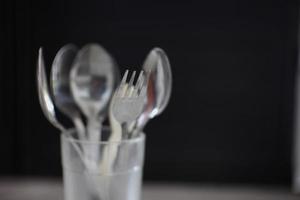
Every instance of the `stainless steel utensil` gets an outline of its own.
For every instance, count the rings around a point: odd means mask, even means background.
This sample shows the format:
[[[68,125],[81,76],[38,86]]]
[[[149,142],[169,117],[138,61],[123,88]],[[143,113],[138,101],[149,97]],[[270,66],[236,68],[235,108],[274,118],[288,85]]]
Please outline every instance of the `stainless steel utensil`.
[[[121,141],[123,136],[127,137],[129,129],[127,130],[128,126],[134,122],[142,112],[144,107],[144,103],[146,98],[147,82],[148,77],[144,75],[143,71],[141,71],[135,85],[133,85],[134,80],[136,72],[134,71],[131,76],[129,82],[127,82],[128,71],[127,69],[119,86],[116,90],[112,98],[110,106],[110,120],[112,128],[112,133],[109,139],[109,143],[117,142]],[[103,162],[101,171],[105,174],[109,174],[113,166],[113,163],[117,155],[118,150],[116,145],[111,147],[108,145],[104,150],[104,157],[102,161]]]
[[[96,44],[89,44],[82,48],[79,52],[76,58],[71,71],[71,78],[70,82],[71,88],[75,101],[81,109],[84,114],[88,120],[88,124],[87,126],[88,132],[88,136],[90,140],[97,141],[100,137],[101,127],[101,123],[104,117],[107,110],[107,105],[111,97],[115,84],[116,63],[106,50],[100,46]]]
[[[126,82],[128,72],[127,70],[124,76],[123,75],[122,81],[119,87],[116,91],[112,104],[112,112],[115,118],[123,128],[122,132],[127,132],[126,127],[127,124],[130,124],[138,118],[138,117],[142,112],[144,107],[144,103],[146,96],[146,85],[143,83],[146,82],[145,76],[143,75],[143,71],[141,71],[139,77],[134,87],[133,84],[135,76],[135,72],[133,72],[133,73],[128,84]]]
[[[147,92],[147,101],[142,114],[138,118],[136,123],[133,127],[132,134],[130,137],[134,137],[144,128],[148,121],[161,113],[166,107],[169,101],[171,93],[172,87],[172,76],[170,64],[168,58],[166,54],[162,49],[158,48],[154,48],[148,55],[143,65],[143,70],[147,73],[149,73],[149,78]]]
[[[107,111],[107,105],[110,99],[115,86],[116,68],[116,63],[106,50],[97,44],[90,44],[85,46],[80,50],[75,59],[70,75],[71,80],[70,81],[71,90],[75,101],[87,119],[87,137],[89,141],[99,141],[101,137],[102,122]],[[93,146],[89,149],[85,149],[85,155],[89,163],[90,170],[97,170],[99,155],[98,157],[99,151],[98,146]]]
[[[53,62],[52,67],[50,78],[50,84],[52,91],[54,102],[58,109],[72,120],[76,128],[78,135],[79,139],[84,140],[85,138],[85,128],[80,116],[80,111],[78,107],[73,98],[70,87],[70,71],[74,60],[78,50],[73,44],[69,44],[62,47],[57,53]]]
[[[41,47],[39,50],[38,56],[37,71],[37,84],[39,100],[43,113],[48,120],[53,126],[57,128],[62,132],[66,132],[66,130],[57,120],[55,112],[53,103],[49,93],[47,81],[43,56],[43,51]]]
[[[49,93],[46,74],[44,61],[43,56],[43,51],[41,47],[39,50],[38,56],[37,71],[36,77],[37,75],[37,83],[39,102],[42,109],[43,113],[48,120],[54,127],[58,128],[61,132],[65,134],[69,133],[63,126],[62,124],[58,122],[55,112],[54,105]],[[78,153],[84,163],[86,163],[84,157],[80,148],[76,143],[73,143],[75,149]],[[67,137],[72,137],[69,135],[67,135]]]

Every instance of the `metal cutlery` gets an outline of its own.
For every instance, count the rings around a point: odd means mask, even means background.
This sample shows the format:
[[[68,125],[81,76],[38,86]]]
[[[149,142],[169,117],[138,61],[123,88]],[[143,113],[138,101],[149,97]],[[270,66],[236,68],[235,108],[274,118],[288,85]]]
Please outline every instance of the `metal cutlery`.
[[[74,99],[77,104],[87,119],[87,139],[90,141],[101,141],[101,135],[102,123],[106,114],[108,104],[114,89],[115,89],[116,75],[117,70],[116,67],[116,63],[107,51],[99,45],[95,44],[88,44],[79,51],[76,57],[70,73],[70,84]],[[99,156],[99,150],[97,145],[85,150],[85,155],[89,163],[90,170],[97,170]]]
[[[112,112],[115,118],[119,123],[122,127],[122,132],[128,132],[126,125],[131,123],[138,118],[138,116],[142,113],[146,96],[146,91],[147,89],[145,84],[146,80],[142,70],[140,73],[138,79],[134,87],[133,84],[135,76],[135,72],[133,72],[128,84],[126,81],[128,73],[128,69],[124,75],[121,83],[119,87],[116,91],[113,99],[112,106]]]
[[[55,58],[52,66],[50,82],[55,105],[62,113],[71,118],[75,126],[80,140],[101,141],[101,133],[102,123],[108,110],[111,129],[111,133],[107,143],[119,142],[123,139],[137,137],[149,120],[158,115],[163,111],[169,102],[172,86],[172,77],[171,70],[168,58],[164,51],[159,48],[154,48],[147,57],[143,65],[143,69],[139,74],[137,80],[135,71],[132,72],[129,79],[129,70],[126,70],[118,87],[115,89],[119,80],[119,75],[117,65],[115,61],[105,49],[96,44],[90,44],[83,47],[80,51],[73,45],[69,44],[60,49]],[[99,157],[100,149],[95,145],[92,147],[82,147],[75,143],[74,147],[81,158],[87,170],[87,174],[98,171],[100,165],[100,171],[105,174],[109,174],[111,170],[118,154],[118,145],[107,145],[100,154],[104,157]],[[62,124],[57,121],[55,113],[54,105],[48,90],[42,48],[39,52],[37,74],[39,100],[44,114],[50,122],[64,133],[68,133]],[[86,128],[80,117],[80,110],[84,115],[87,122]],[[99,161],[103,162],[99,165]],[[91,178],[88,174],[87,177]]]
[[[101,131],[101,125],[107,110],[107,106],[112,94],[115,87],[116,67],[116,63],[106,50],[100,46],[96,44],[89,44],[82,48],[79,52],[74,62],[73,67],[70,74],[71,78],[70,82],[71,88],[75,101],[78,105],[87,119],[88,123],[87,126],[88,140],[98,141],[101,137],[100,135]]]
[[[48,120],[51,124],[62,132],[66,132],[64,127],[57,120],[53,103],[49,92],[46,74],[44,61],[43,56],[43,52],[42,48],[40,48],[38,54],[37,73],[36,72],[37,78],[37,82],[38,92],[39,102],[41,106],[43,113]]]
[[[49,92],[46,74],[44,61],[43,56],[43,51],[41,47],[39,50],[38,56],[37,71],[37,83],[39,100],[43,113],[48,120],[52,125],[60,130],[62,134],[66,134],[65,135],[70,138],[74,136],[69,135],[70,132],[66,130],[62,124],[57,120],[55,112],[54,105]],[[74,149],[80,158],[83,163],[86,170],[85,173],[86,176],[88,181],[96,188],[98,188],[98,185],[93,176],[91,176],[90,172],[93,168],[90,161],[87,158],[84,150],[85,148],[84,147],[80,147],[78,143],[72,142],[71,144],[73,145]]]
[[[122,137],[126,137],[128,134],[128,125],[132,124],[139,116],[142,112],[144,107],[146,97],[147,85],[148,77],[141,71],[134,86],[134,81],[136,72],[134,71],[131,76],[131,77],[128,83],[127,79],[129,71],[127,69],[119,86],[116,90],[111,101],[110,110],[111,119],[111,123],[114,125],[111,127],[118,130],[113,130],[108,142],[118,142],[122,140]],[[110,147],[109,145],[105,150],[103,161],[104,162],[102,171],[106,174],[109,174],[109,172],[117,155],[117,146]]]
[[[97,141],[101,138],[101,125],[108,109],[112,132],[111,138],[119,138],[120,134],[127,138],[135,137],[144,128],[148,121],[161,113],[165,108],[169,102],[172,86],[172,77],[171,70],[168,58],[164,51],[159,48],[154,48],[148,55],[143,65],[144,75],[142,71],[135,85],[134,86],[135,71],[127,83],[128,69],[124,74],[122,82],[116,91],[113,99],[111,100],[112,94],[118,79],[118,69],[115,61],[105,49],[96,44],[88,44],[78,52],[77,48],[73,45],[66,45],[58,52],[54,60],[51,72],[51,86],[56,106],[73,121],[78,133],[80,139],[85,139],[85,131],[88,140]],[[62,130],[62,126],[57,122],[53,105],[49,103],[50,95],[44,95],[39,100],[48,106],[48,111],[42,111],[47,114],[51,123]],[[79,108],[87,119],[87,131],[80,118],[80,113]],[[147,85],[144,98],[140,95],[142,87]],[[131,101],[133,99],[138,97],[143,100],[138,104]],[[38,87],[41,92],[45,89],[45,83],[41,83]],[[40,54],[39,61],[42,66],[43,61]],[[138,115],[129,115],[134,113],[138,113]],[[145,84],[145,77],[148,77]],[[137,112],[142,108],[142,112]],[[121,130],[118,124],[121,124]],[[47,75],[43,74],[44,78]]]
[[[55,112],[54,105],[49,92],[45,67],[43,56],[43,52],[42,48],[40,48],[38,53],[37,72],[36,74],[38,91],[39,102],[42,109],[44,115],[52,125],[61,131],[61,133],[67,134],[69,133],[59,121],[57,120]],[[76,143],[73,143],[74,148],[77,152],[80,157],[83,161],[85,164],[85,160],[82,152],[79,146],[78,147]],[[67,137],[71,137],[70,135],[66,135]]]
[[[147,94],[146,103],[143,111],[136,121],[135,124],[131,124],[130,133],[131,133],[130,137],[136,137],[143,129],[149,120],[162,113],[162,112],[166,107],[169,101],[171,93],[172,87],[172,76],[170,64],[168,58],[166,54],[162,49],[158,48],[154,48],[148,55],[143,64],[143,70],[149,75]]]
[[[85,145],[86,141],[82,143],[71,142],[76,152],[81,159],[85,169],[84,170],[87,185],[91,191],[91,198],[100,199],[108,199],[108,188],[111,183],[111,176],[114,172],[113,170],[126,161],[131,160],[132,151],[120,148],[121,141],[137,137],[150,119],[158,115],[164,110],[168,103],[171,92],[172,76],[169,61],[164,51],[158,48],[154,48],[147,57],[137,78],[136,70],[130,73],[126,70],[119,85],[119,75],[117,65],[115,61],[109,53],[101,46],[97,44],[89,44],[85,46],[79,51],[73,44],[69,44],[62,47],[56,55],[52,65],[50,80],[50,90],[54,96],[50,96],[48,87],[42,48],[39,49],[37,72],[37,80],[39,99],[43,112],[47,119],[66,136],[70,138],[75,136],[57,120],[54,104],[61,112],[72,120],[80,141],[86,140],[92,145]],[[108,112],[111,131],[107,142],[98,144],[107,137],[101,137],[102,123]],[[98,175],[105,175],[106,178],[100,183]],[[82,121],[81,114],[83,114],[86,124]]]
[[[71,44],[69,44],[62,47],[57,53],[53,62],[50,77],[50,84],[52,91],[54,102],[58,109],[72,120],[76,128],[78,135],[79,139],[85,140],[85,128],[80,116],[80,111],[77,105],[74,100],[70,87],[70,71],[75,57],[78,51],[77,47]]]

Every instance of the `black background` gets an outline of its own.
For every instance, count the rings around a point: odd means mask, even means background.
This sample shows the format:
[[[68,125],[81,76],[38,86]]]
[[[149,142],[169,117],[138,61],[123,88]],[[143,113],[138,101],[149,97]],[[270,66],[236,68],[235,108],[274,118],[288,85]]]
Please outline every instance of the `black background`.
[[[147,148],[145,168],[145,180],[185,181],[253,182],[266,183],[289,183],[291,174],[292,126],[294,77],[296,69],[297,49],[298,1],[263,1],[257,0],[247,1],[223,0],[199,1],[166,1],[116,0],[112,1],[90,0],[14,1],[2,0],[0,4],[1,8],[1,64],[1,99],[0,174],[5,175],[22,175],[55,176],[61,174],[59,137],[58,130],[54,129],[44,117],[38,103],[35,81],[36,59],[39,45],[44,47],[48,74],[55,54],[62,45],[72,42],[79,46],[92,42],[99,42],[116,58],[122,72],[126,69],[139,69],[146,55],[153,47],[158,46],[166,51],[172,64],[174,87],[170,104],[162,115],[151,121],[146,128],[147,138]]]

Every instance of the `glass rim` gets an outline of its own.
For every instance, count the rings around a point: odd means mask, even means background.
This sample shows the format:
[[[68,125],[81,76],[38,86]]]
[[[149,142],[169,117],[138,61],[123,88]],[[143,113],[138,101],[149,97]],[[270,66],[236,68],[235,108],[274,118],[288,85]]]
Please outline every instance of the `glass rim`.
[[[75,128],[70,128],[63,132],[61,132],[61,138],[66,141],[71,142],[79,143],[84,144],[101,144],[105,145],[129,143],[137,143],[140,141],[144,141],[146,136],[144,132],[141,132],[138,137],[126,139],[122,139],[121,141],[96,141],[82,140],[71,137],[69,137],[70,133],[77,131],[75,129]],[[105,126],[101,129],[104,130],[108,130],[111,128],[107,126]]]

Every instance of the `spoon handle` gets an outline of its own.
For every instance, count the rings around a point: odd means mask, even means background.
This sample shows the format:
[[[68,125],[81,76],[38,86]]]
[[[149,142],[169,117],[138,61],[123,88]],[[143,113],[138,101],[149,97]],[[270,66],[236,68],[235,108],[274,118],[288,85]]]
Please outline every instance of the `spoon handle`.
[[[85,133],[85,127],[82,121],[79,116],[75,116],[74,118],[73,116],[73,122],[77,131],[79,139],[82,140],[86,140]]]
[[[87,126],[88,137],[90,141],[97,142],[99,141],[101,137],[102,121],[103,120],[98,120],[98,118],[96,118],[92,117],[88,119]]]
[[[127,128],[128,128],[128,138],[134,138],[138,136],[143,130],[149,120],[149,118],[145,115],[143,116],[142,116],[130,124],[129,124]]]
[[[90,117],[87,121],[87,135],[88,141],[92,142],[96,142],[100,141],[101,136],[102,122],[103,121],[96,120],[99,118]],[[98,145],[92,145],[85,149],[87,157],[90,162],[90,168],[96,170],[98,165],[99,155],[100,154],[99,150],[100,150]]]

